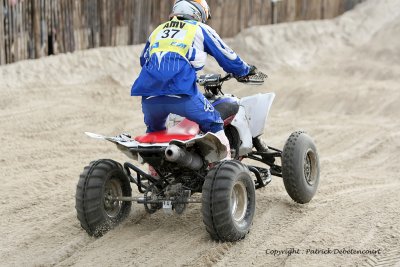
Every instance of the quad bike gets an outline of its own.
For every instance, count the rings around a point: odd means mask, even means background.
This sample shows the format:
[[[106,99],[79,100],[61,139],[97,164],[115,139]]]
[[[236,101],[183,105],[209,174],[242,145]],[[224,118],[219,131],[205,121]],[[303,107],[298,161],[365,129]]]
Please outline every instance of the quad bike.
[[[316,147],[312,140],[305,132],[297,131],[290,135],[282,151],[264,144],[259,138],[263,133],[266,120],[275,95],[274,93],[259,94],[239,99],[231,95],[224,95],[221,90],[223,83],[233,77],[230,73],[225,76],[213,74],[200,76],[198,82],[206,91],[205,95],[224,120],[224,129],[230,143],[232,160],[223,160],[227,154],[227,149],[214,133],[201,133],[197,124],[186,119],[182,120],[165,131],[152,133],[133,138],[127,134],[122,134],[116,137],[108,137],[91,133],[85,133],[90,137],[109,141],[116,144],[118,148],[130,158],[148,166],[151,174],[128,162],[122,164],[110,159],[101,159],[90,163],[80,176],[76,193],[76,204],[77,216],[82,226],[90,236],[101,236],[117,225],[128,216],[133,201],[143,205],[146,211],[151,214],[161,209],[170,213],[182,214],[190,203],[201,203],[203,219],[206,229],[213,239],[223,241],[236,241],[242,239],[249,232],[255,212],[256,195],[254,190],[262,188],[269,184],[273,176],[282,177],[287,192],[296,203],[308,203],[316,193],[319,181],[319,161]],[[250,84],[262,84],[267,76],[259,72],[242,82]],[[242,162],[245,158],[263,163],[264,167],[252,166]],[[140,195],[132,196],[131,184],[135,184]]]

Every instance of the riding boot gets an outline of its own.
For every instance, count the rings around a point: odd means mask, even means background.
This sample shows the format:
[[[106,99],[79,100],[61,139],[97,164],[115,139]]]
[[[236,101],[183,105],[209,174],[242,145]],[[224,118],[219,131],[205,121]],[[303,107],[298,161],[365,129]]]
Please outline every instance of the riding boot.
[[[221,160],[230,160],[232,159],[231,156],[230,146],[228,138],[226,136],[224,131],[222,130],[214,134],[218,137],[222,144],[226,146],[227,154],[225,158]]]
[[[256,148],[257,152],[268,152],[269,150],[267,144],[262,140],[260,136],[253,138],[253,146]],[[269,155],[262,155],[262,159],[269,162],[274,163],[275,159],[273,156]]]

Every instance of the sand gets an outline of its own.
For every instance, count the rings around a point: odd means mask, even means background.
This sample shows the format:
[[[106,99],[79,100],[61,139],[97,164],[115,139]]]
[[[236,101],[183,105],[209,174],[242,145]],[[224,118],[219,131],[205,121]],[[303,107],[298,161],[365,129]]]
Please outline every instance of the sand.
[[[111,158],[121,162],[129,160],[110,143],[89,139],[82,133],[89,131],[113,136],[125,131],[137,136],[145,131],[139,99],[130,97],[130,86],[140,70],[138,58],[143,45],[96,49],[17,63],[0,67],[0,266],[176,266],[371,266],[378,264],[389,266],[400,265],[400,63],[400,0],[370,0],[335,20],[303,22],[249,28],[227,42],[246,60],[269,74],[270,78],[264,86],[250,87],[231,81],[225,85],[225,91],[241,96],[264,92],[276,92],[276,97],[263,137],[271,146],[282,147],[290,133],[297,130],[305,130],[314,138],[320,154],[321,166],[321,180],[317,195],[308,205],[295,204],[287,194],[280,178],[275,178],[269,186],[257,191],[257,206],[252,230],[245,240],[235,243],[220,243],[210,240],[203,224],[199,205],[192,205],[182,216],[165,214],[161,211],[152,215],[146,214],[142,206],[136,204],[128,218],[123,224],[99,239],[89,237],[79,224],[75,210],[75,189],[79,175],[90,161],[101,158]],[[381,250],[381,255],[317,253],[317,249]],[[270,255],[266,251],[292,249],[300,250],[300,254]],[[223,72],[211,60],[206,72]],[[315,254],[306,254],[307,249],[315,249]]]

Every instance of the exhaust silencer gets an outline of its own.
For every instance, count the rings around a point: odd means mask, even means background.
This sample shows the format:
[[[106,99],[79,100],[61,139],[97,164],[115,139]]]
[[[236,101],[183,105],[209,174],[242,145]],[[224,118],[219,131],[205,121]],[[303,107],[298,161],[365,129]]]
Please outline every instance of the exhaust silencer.
[[[169,145],[165,151],[166,160],[172,162],[174,162],[182,166],[193,170],[197,170],[201,169],[203,165],[203,161],[199,154],[189,152],[186,150],[179,147],[175,145]]]

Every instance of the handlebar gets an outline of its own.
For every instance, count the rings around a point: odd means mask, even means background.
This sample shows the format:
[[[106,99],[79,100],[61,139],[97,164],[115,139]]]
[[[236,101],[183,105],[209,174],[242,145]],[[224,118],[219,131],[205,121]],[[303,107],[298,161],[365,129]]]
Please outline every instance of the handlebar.
[[[200,75],[197,80],[197,82],[200,86],[209,87],[216,87],[222,85],[222,83],[232,78],[234,76],[231,74],[226,74],[223,78],[221,74],[206,74],[204,75]]]
[[[197,80],[197,82],[200,86],[204,86],[205,90],[209,91],[215,95],[218,95],[218,93],[222,93],[221,88],[222,90],[222,84],[226,81],[230,80],[232,78],[237,78],[238,81],[242,83],[254,85],[259,85],[263,84],[265,79],[269,76],[263,73],[258,71],[255,75],[248,76],[244,79],[238,78],[233,75],[234,74],[228,73],[224,76],[220,74],[210,74],[200,75]]]

